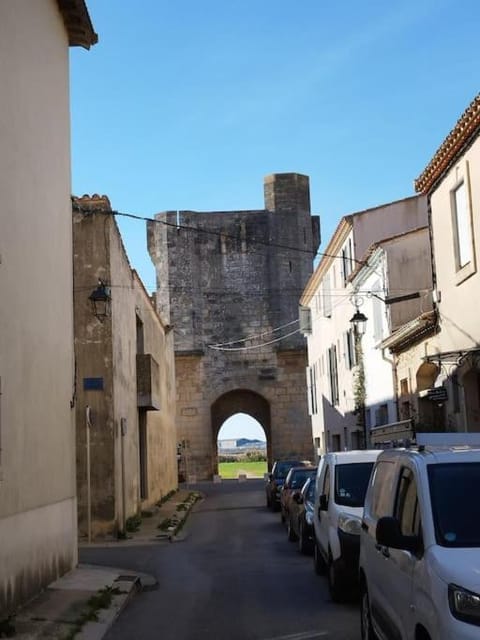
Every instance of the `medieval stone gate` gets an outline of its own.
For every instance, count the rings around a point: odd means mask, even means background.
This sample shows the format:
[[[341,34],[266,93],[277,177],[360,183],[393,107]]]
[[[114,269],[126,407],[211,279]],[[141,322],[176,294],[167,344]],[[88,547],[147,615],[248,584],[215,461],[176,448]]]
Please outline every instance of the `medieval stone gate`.
[[[314,453],[307,403],[305,338],[298,331],[298,301],[313,268],[313,260],[320,241],[319,218],[310,214],[309,180],[307,176],[287,173],[268,176],[264,180],[265,209],[227,212],[170,211],[156,216],[157,222],[148,223],[148,248],[156,269],[157,283],[156,302],[158,311],[174,332],[177,397],[177,439],[188,443],[188,474],[199,479],[210,479],[217,471],[217,435],[224,421],[238,412],[247,413],[260,423],[266,434],[269,466],[274,458],[290,456],[311,459]]]

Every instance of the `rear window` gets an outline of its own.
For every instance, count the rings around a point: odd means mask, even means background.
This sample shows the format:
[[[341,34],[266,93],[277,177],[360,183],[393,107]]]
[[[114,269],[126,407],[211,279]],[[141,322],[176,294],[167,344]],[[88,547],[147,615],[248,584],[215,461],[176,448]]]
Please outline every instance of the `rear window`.
[[[362,507],[364,504],[365,496],[374,462],[353,463],[336,465],[335,470],[335,501],[338,505],[354,507]]]
[[[315,475],[316,473],[316,469],[310,469],[306,468],[303,470],[299,470],[292,472],[292,475],[290,485],[290,489],[301,489],[305,483],[307,479]]]
[[[453,463],[428,465],[428,475],[436,540],[439,545],[447,547],[480,547],[480,502],[475,495],[476,488],[480,486],[480,463],[474,462],[472,463]]]
[[[286,478],[289,471],[292,467],[301,466],[303,464],[299,461],[282,461],[276,463],[275,469],[273,474],[275,478]]]

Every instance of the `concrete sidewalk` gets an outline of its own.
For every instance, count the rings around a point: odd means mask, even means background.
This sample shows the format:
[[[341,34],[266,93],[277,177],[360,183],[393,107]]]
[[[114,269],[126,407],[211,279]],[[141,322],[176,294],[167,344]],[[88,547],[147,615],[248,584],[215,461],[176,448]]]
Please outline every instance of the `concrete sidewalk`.
[[[11,619],[12,633],[15,640],[101,640],[132,596],[143,588],[157,585],[156,579],[152,576],[122,569],[88,565],[80,565],[50,585]],[[193,506],[202,496],[193,490],[180,489],[162,503],[143,515],[135,530],[128,532],[125,540],[112,537],[87,543],[80,541],[80,546],[91,547],[103,546],[120,548],[135,545],[166,543],[181,539],[185,536],[184,524]],[[4,627],[0,629],[0,637],[10,637]]]

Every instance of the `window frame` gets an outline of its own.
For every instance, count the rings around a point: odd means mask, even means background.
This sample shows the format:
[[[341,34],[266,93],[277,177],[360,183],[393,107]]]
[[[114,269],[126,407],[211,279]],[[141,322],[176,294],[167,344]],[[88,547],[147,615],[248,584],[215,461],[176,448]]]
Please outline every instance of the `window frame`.
[[[450,188],[449,193],[453,241],[453,248],[455,272],[455,284],[458,286],[477,271],[473,221],[470,183],[468,162],[466,160],[462,165],[458,166],[456,172],[455,179]],[[465,193],[465,205],[466,227],[469,233],[469,244],[470,260],[464,264],[460,264],[460,244],[461,240],[459,230],[460,226],[458,223],[459,218],[458,213],[456,194],[463,185]]]

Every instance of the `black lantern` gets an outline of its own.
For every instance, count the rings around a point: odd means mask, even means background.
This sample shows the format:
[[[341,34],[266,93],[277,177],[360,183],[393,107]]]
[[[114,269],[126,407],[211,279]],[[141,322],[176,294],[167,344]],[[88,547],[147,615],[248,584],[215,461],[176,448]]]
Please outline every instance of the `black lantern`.
[[[364,336],[366,328],[366,323],[368,319],[357,307],[355,312],[352,318],[350,319],[350,323],[353,325],[358,336]]]
[[[99,283],[96,289],[90,294],[89,299],[91,301],[93,314],[102,323],[106,318],[110,316],[110,312],[111,294],[110,289],[103,280],[99,280]]]

